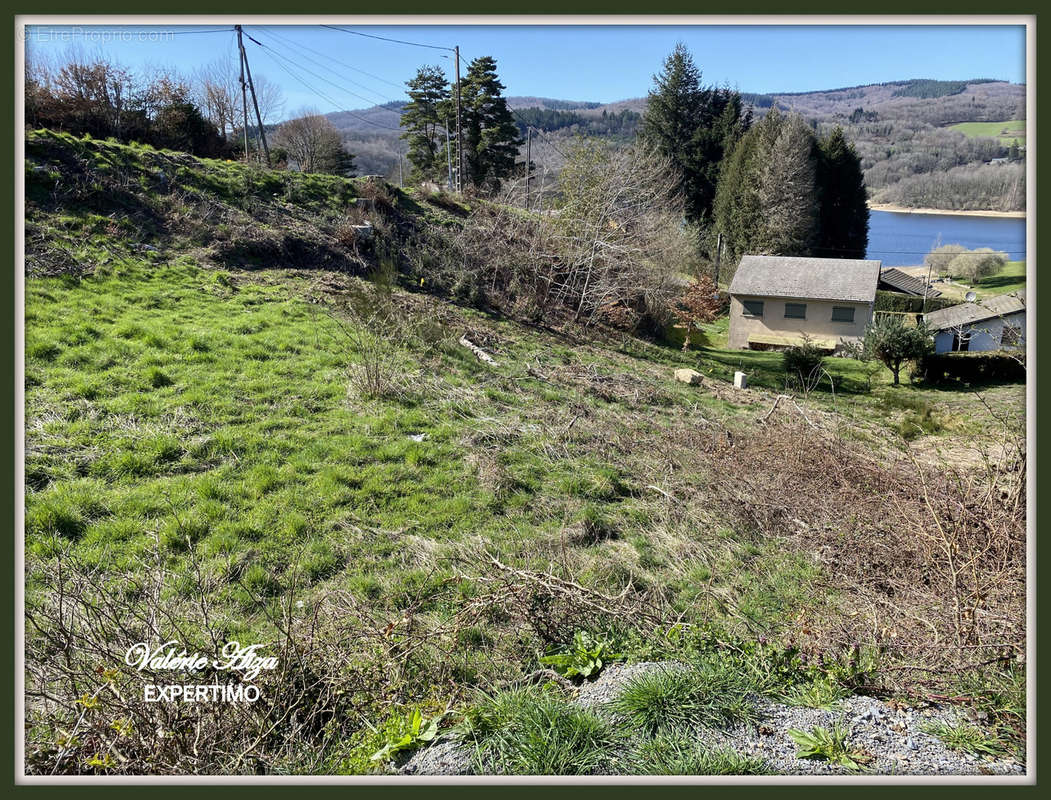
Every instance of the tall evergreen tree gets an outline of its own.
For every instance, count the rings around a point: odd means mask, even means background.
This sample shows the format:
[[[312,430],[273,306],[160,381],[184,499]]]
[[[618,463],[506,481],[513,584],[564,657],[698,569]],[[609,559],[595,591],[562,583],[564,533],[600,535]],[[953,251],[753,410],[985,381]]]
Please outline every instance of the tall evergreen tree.
[[[722,233],[727,254],[734,259],[746,253],[759,253],[783,255],[810,255],[818,237],[819,211],[816,173],[817,151],[816,140],[806,123],[796,115],[783,115],[775,109],[749,130],[735,147],[720,177],[715,207],[716,229]]]
[[[821,190],[820,233],[815,248],[815,254],[822,257],[863,258],[867,249],[869,218],[864,178],[859,157],[854,148],[846,139],[842,129],[838,125],[830,134],[819,142],[818,181]]]
[[[863,258],[867,249],[868,213],[861,162],[839,127],[820,140],[798,114],[784,115],[774,109],[745,135],[728,158],[719,183],[715,209],[716,229],[721,232],[729,255],[735,258],[747,253],[848,258]]]
[[[758,198],[764,221],[761,243],[765,252],[781,255],[810,255],[819,235],[819,199],[817,185],[817,142],[811,130],[800,116],[793,114],[777,118],[779,124],[772,126],[762,143],[761,157],[758,163]]]
[[[686,204],[686,214],[689,219],[697,219],[703,210],[696,201],[698,177],[694,155],[694,140],[700,120],[699,110],[701,101],[700,73],[685,45],[680,41],[666,59],[661,72],[654,76],[654,88],[649,92],[640,130],[642,138],[671,162],[676,174],[676,189],[682,193]]]
[[[513,174],[519,146],[522,141],[512,114],[502,93],[504,86],[498,79],[495,59],[487,56],[472,60],[461,84],[461,123],[463,131],[464,183],[492,191],[498,189],[502,180]]]
[[[642,119],[641,136],[673,163],[678,179],[676,188],[684,195],[687,220],[698,222],[710,217],[714,203],[720,168],[724,158],[751,124],[751,112],[744,109],[739,93],[728,89],[701,86],[701,75],[685,45],[679,42],[665,61],[661,72],[654,77],[655,84],[648,96],[647,109]]]
[[[447,170],[444,136],[450,93],[449,84],[440,66],[426,66],[419,69],[415,77],[407,82],[410,101],[402,110],[401,125],[405,130],[400,136],[408,142],[407,158],[411,164],[410,180],[414,182],[429,180],[441,182]]]

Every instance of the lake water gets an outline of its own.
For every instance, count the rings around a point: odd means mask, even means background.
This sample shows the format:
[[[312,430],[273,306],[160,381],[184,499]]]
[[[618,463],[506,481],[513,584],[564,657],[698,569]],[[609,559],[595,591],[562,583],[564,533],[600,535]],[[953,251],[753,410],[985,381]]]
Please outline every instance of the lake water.
[[[918,265],[923,263],[923,257],[939,244],[958,244],[970,249],[985,247],[1007,252],[1011,260],[1025,259],[1025,219],[1021,218],[905,213],[871,210],[867,258],[881,260],[884,266]]]

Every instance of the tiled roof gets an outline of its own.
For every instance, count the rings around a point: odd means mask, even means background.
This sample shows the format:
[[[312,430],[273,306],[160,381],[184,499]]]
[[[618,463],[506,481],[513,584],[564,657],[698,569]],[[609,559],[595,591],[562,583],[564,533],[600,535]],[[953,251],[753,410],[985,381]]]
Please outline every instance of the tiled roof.
[[[1024,311],[1026,306],[1026,298],[1025,289],[1008,294],[995,296],[979,303],[965,303],[925,314],[925,320],[930,329],[941,330],[979,322]]]
[[[880,272],[879,283],[889,285],[893,290],[923,297],[926,286],[926,294],[928,298],[940,296],[942,292],[927,286],[926,280],[913,276],[894,268],[888,268]]]
[[[877,260],[840,259],[747,255],[742,258],[729,289],[731,295],[780,297],[855,302],[874,302],[881,262]]]

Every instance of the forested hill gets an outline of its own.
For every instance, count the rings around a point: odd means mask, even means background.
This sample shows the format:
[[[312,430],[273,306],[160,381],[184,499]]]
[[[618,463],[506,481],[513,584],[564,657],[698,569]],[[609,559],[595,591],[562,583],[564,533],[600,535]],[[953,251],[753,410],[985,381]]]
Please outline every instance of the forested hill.
[[[1010,148],[1025,118],[1025,85],[979,78],[953,81],[916,79],[799,93],[741,93],[759,117],[773,108],[800,113],[821,130],[841,125],[861,157],[867,186],[874,202],[947,208],[1020,208],[1024,193],[1024,170],[1021,164],[989,165],[990,160],[1020,155],[1026,143],[1022,135],[1017,151]],[[560,142],[579,135],[607,138],[615,142],[631,141],[646,106],[646,97],[631,98],[605,104],[538,97],[508,96],[507,100],[522,134],[528,125],[544,133],[533,140],[533,161],[550,172],[561,166]],[[396,103],[328,115],[343,135],[362,173],[397,176],[398,152],[404,152],[404,141],[399,138],[400,103]],[[959,123],[1005,123],[1002,127],[956,128]]]

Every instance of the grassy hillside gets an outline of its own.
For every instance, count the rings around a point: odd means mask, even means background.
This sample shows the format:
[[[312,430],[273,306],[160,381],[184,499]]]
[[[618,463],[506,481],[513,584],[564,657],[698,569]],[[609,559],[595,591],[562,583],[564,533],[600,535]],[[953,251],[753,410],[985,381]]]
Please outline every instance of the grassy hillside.
[[[922,545],[927,516],[918,480],[933,482],[966,528],[977,496],[956,494],[938,459],[979,459],[965,448],[1006,446],[1002,425],[983,410],[992,402],[1014,427],[1024,416],[1024,386],[991,387],[984,393],[887,386],[885,370],[841,358],[825,362],[831,378],[809,394],[788,391],[777,354],[724,351],[718,323],[689,351],[624,334],[487,313],[420,292],[433,284],[398,260],[401,238],[455,225],[473,210],[356,180],[278,172],[36,131],[27,138],[26,424],[27,750],[31,770],[80,773],[193,772],[363,772],[383,767],[368,756],[403,735],[407,713],[471,709],[480,691],[496,691],[539,670],[544,654],[565,653],[585,630],[625,659],[719,657],[761,674],[770,693],[829,679],[848,690],[873,681],[906,694],[915,685],[892,667],[921,660],[937,670],[966,664],[948,608],[944,568]],[[265,700],[241,706],[168,707],[141,703],[143,674],[120,667],[132,642],[172,640],[203,652],[228,639],[264,644],[281,666],[259,677]],[[980,641],[1017,641],[1024,598],[1015,518],[1002,509],[983,517],[1005,535],[991,549],[1008,563],[978,587],[995,613],[981,619]],[[1019,669],[1004,662],[966,673],[969,688],[999,715],[1021,686]],[[346,227],[364,214],[376,222],[376,243],[365,249]],[[677,383],[671,373],[684,365],[703,372],[701,387]],[[388,261],[401,273],[395,283],[362,280]],[[727,382],[742,367],[758,388],[739,392]],[[465,337],[495,360],[481,361],[460,341]]]
[[[1025,146],[1026,136],[1026,120],[1014,119],[1001,122],[964,122],[950,126],[951,129],[960,131],[969,137],[978,137],[997,138],[1004,146],[1009,146],[1016,141],[1021,146]]]

